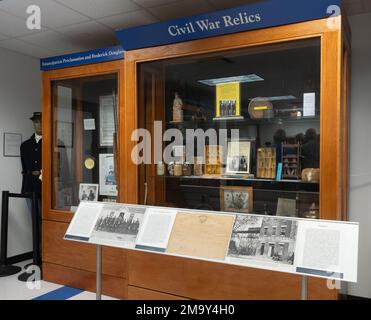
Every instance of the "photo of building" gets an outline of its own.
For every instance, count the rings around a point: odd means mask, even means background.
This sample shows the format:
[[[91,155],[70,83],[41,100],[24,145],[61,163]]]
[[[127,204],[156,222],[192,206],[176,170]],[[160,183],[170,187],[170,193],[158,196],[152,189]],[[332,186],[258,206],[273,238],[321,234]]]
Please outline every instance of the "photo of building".
[[[295,245],[297,229],[297,222],[283,218],[265,217],[257,217],[242,215],[238,215],[233,230],[228,255],[239,258],[248,257],[258,257],[265,260],[280,263],[293,264],[294,260]]]

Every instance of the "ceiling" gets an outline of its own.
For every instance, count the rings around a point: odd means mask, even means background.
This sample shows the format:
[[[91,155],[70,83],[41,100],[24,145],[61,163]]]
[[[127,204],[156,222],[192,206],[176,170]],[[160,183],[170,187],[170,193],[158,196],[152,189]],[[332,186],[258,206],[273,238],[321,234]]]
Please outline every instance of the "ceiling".
[[[164,20],[208,12],[260,1],[258,0],[0,0],[0,48],[4,48],[39,58],[58,55],[116,45],[117,41],[113,30],[148,24]],[[38,5],[41,9],[41,30],[28,30],[26,26],[27,15],[26,10],[29,5]],[[345,0],[344,4],[349,15],[353,15],[371,11],[371,0]]]

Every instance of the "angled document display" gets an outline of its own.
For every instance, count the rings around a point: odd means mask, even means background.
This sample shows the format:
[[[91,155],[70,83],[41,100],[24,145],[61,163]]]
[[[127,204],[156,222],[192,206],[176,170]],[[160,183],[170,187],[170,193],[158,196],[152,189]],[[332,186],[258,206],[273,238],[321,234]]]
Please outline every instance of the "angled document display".
[[[134,250],[138,250],[247,267],[352,282],[357,282],[358,248],[358,239],[359,227],[358,223],[256,215],[228,212],[224,213],[209,211],[145,206],[126,204],[114,204],[82,201],[65,235],[64,239]]]

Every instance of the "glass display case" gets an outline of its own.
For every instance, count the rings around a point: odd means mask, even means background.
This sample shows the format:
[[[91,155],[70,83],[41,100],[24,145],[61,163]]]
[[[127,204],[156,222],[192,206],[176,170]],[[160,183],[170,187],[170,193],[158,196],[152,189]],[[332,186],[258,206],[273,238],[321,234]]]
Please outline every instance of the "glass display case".
[[[53,217],[57,219],[56,213],[63,221],[70,221],[70,212],[74,212],[80,201],[93,201],[116,202],[118,198],[119,186],[118,176],[119,168],[119,146],[120,84],[123,78],[122,62],[117,61],[78,67],[53,70],[44,73],[44,102],[43,117],[45,154],[43,160],[43,192],[44,196],[43,203],[45,217]]]
[[[141,63],[139,67],[138,92],[138,101],[142,101],[139,107],[139,124],[154,134],[153,121],[163,130],[162,157],[154,156],[162,170],[153,170],[150,164],[143,165],[140,171],[140,190],[145,183],[146,189],[143,199],[149,204],[183,208],[252,213],[256,214],[319,218],[320,155],[321,85],[321,38],[310,39],[201,55]],[[153,104],[145,102],[152,99],[153,91],[147,91],[151,86],[153,79],[147,76],[154,70],[160,74],[163,82],[163,100]]]
[[[106,75],[53,81],[52,85],[53,103],[53,121],[54,127],[53,152],[53,170],[55,174],[53,182],[53,209],[63,209],[68,210],[72,207],[77,206],[80,201],[116,201],[117,193],[117,186],[115,169],[117,142],[116,138],[117,126],[117,99],[118,85],[117,74]]]

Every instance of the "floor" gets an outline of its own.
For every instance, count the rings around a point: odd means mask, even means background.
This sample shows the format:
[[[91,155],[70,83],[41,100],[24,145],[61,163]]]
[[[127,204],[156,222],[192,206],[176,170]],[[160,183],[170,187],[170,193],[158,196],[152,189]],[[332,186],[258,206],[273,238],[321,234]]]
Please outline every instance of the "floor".
[[[95,300],[96,296],[94,292],[89,292],[44,281],[26,283],[18,280],[18,274],[7,277],[0,277],[0,300]],[[15,265],[23,267],[32,261],[26,261]],[[117,299],[105,296],[101,296],[103,300],[115,300]],[[20,272],[20,273],[24,272],[24,269]]]

